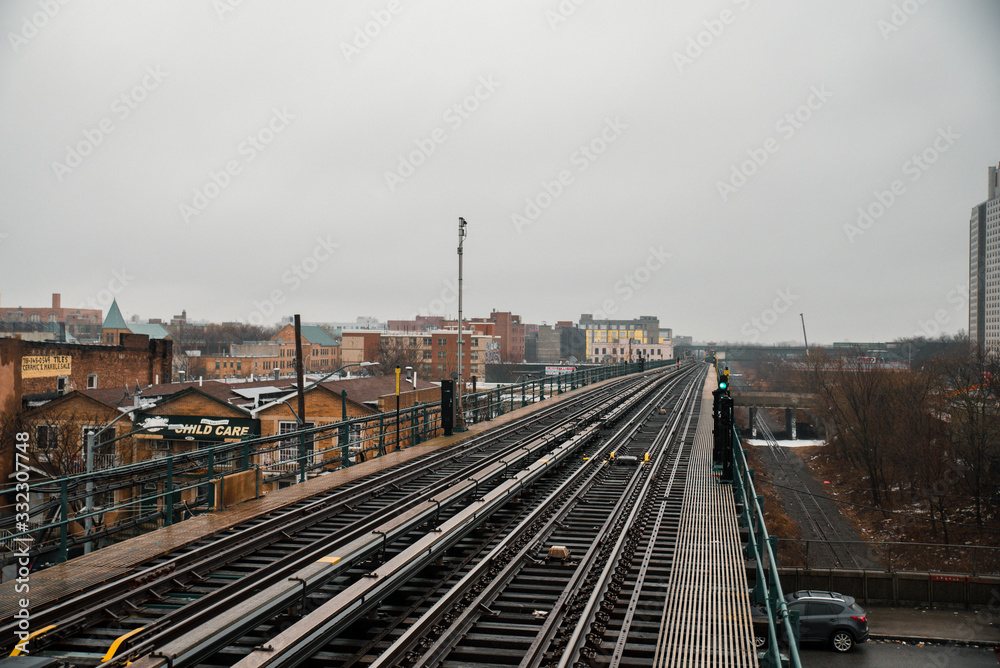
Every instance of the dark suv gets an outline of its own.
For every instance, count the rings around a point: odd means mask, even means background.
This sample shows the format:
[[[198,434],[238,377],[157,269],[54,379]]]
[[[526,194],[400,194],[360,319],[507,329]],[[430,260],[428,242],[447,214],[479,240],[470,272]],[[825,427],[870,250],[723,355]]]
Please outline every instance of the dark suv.
[[[799,611],[799,642],[820,642],[829,643],[836,651],[845,652],[850,651],[856,643],[866,642],[869,632],[865,611],[855,601],[853,597],[834,592],[805,590],[787,594],[785,598],[789,611]],[[760,605],[753,608],[753,620],[757,646],[762,647],[766,644],[767,632],[767,624],[766,613]]]

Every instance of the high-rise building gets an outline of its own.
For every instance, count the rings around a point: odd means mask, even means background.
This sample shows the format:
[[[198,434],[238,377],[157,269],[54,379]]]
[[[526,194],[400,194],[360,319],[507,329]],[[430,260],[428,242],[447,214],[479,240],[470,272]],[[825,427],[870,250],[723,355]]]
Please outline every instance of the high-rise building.
[[[970,224],[970,275],[969,298],[969,329],[970,341],[987,350],[1000,350],[1000,166],[988,169],[988,197],[986,201],[972,208]]]

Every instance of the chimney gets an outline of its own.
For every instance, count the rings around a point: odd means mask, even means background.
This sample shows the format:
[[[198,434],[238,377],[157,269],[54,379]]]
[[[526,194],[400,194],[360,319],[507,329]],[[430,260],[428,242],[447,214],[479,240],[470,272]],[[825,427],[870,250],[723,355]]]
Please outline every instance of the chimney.
[[[52,309],[61,309],[61,297],[60,293],[52,293]]]

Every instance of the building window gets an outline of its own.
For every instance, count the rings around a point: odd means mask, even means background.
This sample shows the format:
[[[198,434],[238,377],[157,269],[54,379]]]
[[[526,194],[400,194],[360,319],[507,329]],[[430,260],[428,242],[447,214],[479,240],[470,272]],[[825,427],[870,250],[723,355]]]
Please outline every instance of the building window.
[[[240,371],[242,367],[242,361],[237,361],[236,363],[236,367],[237,371]]]
[[[89,374],[87,380],[87,389],[96,389],[98,386],[98,374]]]
[[[43,450],[53,450],[58,448],[58,426],[50,425],[41,425],[36,428],[36,439],[35,443],[37,448]]]
[[[57,380],[57,394],[61,396],[61,395],[65,394],[67,388],[68,378],[67,376],[60,376]]]
[[[446,346],[446,342],[447,343],[445,338],[439,338],[438,341],[438,345],[441,346]]]
[[[446,351],[438,351],[437,355],[438,359],[446,359],[447,354]]]

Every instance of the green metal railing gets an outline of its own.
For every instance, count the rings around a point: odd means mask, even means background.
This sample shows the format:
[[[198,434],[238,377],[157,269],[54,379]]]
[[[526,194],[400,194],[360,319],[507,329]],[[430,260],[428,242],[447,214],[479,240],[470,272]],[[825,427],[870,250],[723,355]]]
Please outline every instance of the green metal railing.
[[[745,549],[745,556],[755,562],[755,583],[752,593],[753,602],[766,608],[768,619],[768,641],[762,664],[770,668],[779,668],[783,664],[798,668],[802,666],[798,651],[798,613],[788,609],[779,579],[778,566],[775,556],[777,539],[769,535],[763,517],[762,509],[763,497],[757,494],[754,485],[754,470],[749,468],[738,430],[735,425],[731,427],[732,446],[734,461],[732,482],[736,505],[743,507],[739,517],[740,525],[748,528],[748,543]],[[784,664],[779,649],[777,627],[778,620],[783,625],[788,642],[788,663]]]
[[[306,478],[309,471],[336,469],[386,454],[398,444],[408,448],[441,434],[440,401],[417,404],[399,411],[399,418],[394,410],[268,437],[252,437],[236,443],[224,443],[95,472],[31,481],[30,525],[26,528],[14,525],[12,517],[1,523],[0,564],[15,562],[24,553],[58,562],[67,560],[71,548],[167,526],[184,517],[209,511],[214,504],[214,482],[236,473],[260,469],[266,484]],[[576,372],[526,381],[462,396],[462,410],[467,422],[478,423],[530,404],[596,382],[669,365],[674,362],[655,362],[646,364],[628,363],[586,368]],[[94,482],[99,494],[128,497],[89,512],[83,508],[89,479]],[[79,528],[90,517],[99,525],[105,514],[115,514],[114,522],[81,536]],[[0,488],[0,498],[14,498],[16,484]],[[194,500],[181,501],[185,493]]]

